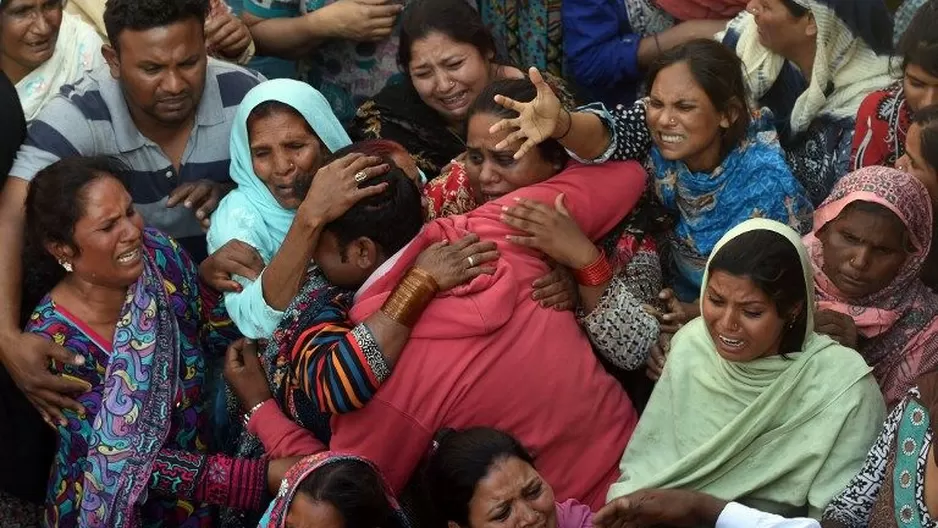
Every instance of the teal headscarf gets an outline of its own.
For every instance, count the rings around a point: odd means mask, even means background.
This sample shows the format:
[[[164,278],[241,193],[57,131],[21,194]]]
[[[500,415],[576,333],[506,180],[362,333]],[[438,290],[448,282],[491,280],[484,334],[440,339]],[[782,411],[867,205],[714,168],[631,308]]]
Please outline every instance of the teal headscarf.
[[[239,186],[223,199],[211,219],[211,226],[208,233],[208,248],[210,255],[230,240],[237,239],[254,246],[268,264],[281,245],[295,215],[295,211],[282,208],[266,186],[254,172],[247,128],[247,119],[254,108],[268,101],[276,101],[289,105],[301,114],[328,150],[334,152],[350,144],[351,140],[336,117],[324,96],[317,90],[304,82],[288,79],[278,79],[263,82],[248,92],[239,107],[235,117],[230,140],[231,178]]]

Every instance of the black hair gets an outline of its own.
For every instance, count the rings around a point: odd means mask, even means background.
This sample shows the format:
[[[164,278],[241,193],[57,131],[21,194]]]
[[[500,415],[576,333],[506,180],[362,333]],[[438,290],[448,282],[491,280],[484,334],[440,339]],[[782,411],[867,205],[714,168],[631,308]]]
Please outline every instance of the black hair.
[[[782,356],[802,350],[807,330],[807,286],[800,256],[797,250],[787,238],[776,232],[764,229],[758,229],[741,234],[728,242],[713,256],[707,271],[711,277],[715,271],[722,271],[735,276],[748,278],[773,301],[779,317],[787,323],[782,335],[779,351]],[[799,311],[794,321],[786,320],[795,310]]]
[[[310,124],[299,110],[288,104],[277,100],[269,100],[261,103],[252,109],[247,118],[246,123],[249,139],[250,137],[251,128],[256,121],[281,113],[285,113],[294,115],[300,118],[303,122],[308,132],[315,135],[315,132]]]
[[[77,256],[80,251],[74,240],[74,226],[84,213],[86,193],[89,184],[101,178],[113,177],[125,184],[123,179],[128,171],[127,166],[115,158],[104,156],[91,157],[71,157],[60,160],[38,172],[29,185],[25,205],[25,241],[24,253],[27,264],[27,280],[45,294],[64,277],[64,272],[55,259],[46,249],[47,244],[62,244],[71,248]]]
[[[711,39],[695,39],[663,53],[651,66],[647,74],[647,86],[650,91],[659,73],[667,67],[681,63],[686,63],[695,81],[706,94],[717,111],[731,116],[735,112],[736,118],[727,129],[722,131],[721,152],[724,156],[738,146],[746,136],[752,117],[748,102],[748,87],[743,77],[743,65],[736,53],[724,45]]]
[[[397,61],[402,72],[409,77],[409,66],[412,56],[412,47],[414,42],[421,39],[434,32],[440,33],[459,43],[469,44],[476,48],[484,58],[494,58],[497,52],[494,37],[484,24],[480,14],[464,0],[417,0],[405,9],[401,16],[400,31]]]
[[[921,126],[921,150],[922,156],[931,169],[938,172],[938,104],[922,108],[913,115],[913,123]]]
[[[440,523],[451,521],[463,526],[468,526],[469,506],[477,485],[496,463],[514,457],[534,466],[533,458],[520,442],[507,433],[487,427],[476,427],[459,431],[444,429],[437,433],[432,451],[424,471],[424,486]]]
[[[507,79],[493,81],[484,88],[467,111],[466,127],[475,114],[486,114],[503,119],[513,119],[519,116],[518,112],[507,108],[495,102],[495,95],[501,95],[519,102],[530,102],[537,96],[537,89],[531,81],[526,79]],[[557,140],[551,138],[537,145],[538,150],[543,158],[551,163],[564,165],[570,157]]]
[[[297,491],[305,494],[314,501],[329,503],[339,511],[348,528],[393,528],[400,524],[389,500],[383,481],[373,468],[364,462],[356,460],[342,460],[327,464],[316,470],[299,484]]]
[[[808,14],[809,10],[805,7],[797,3],[793,0],[782,0],[782,2],[792,16],[796,18],[800,18]]]
[[[938,20],[938,1],[931,0],[920,7],[914,16],[900,39],[896,49],[896,54],[902,58],[901,65],[901,73],[910,65],[917,65],[930,75],[938,77],[938,33],[934,30]]]
[[[390,155],[379,156],[383,163],[391,167],[387,173],[367,179],[361,183],[360,188],[387,183],[387,188],[379,194],[360,200],[341,216],[323,227],[337,237],[340,250],[344,258],[346,247],[359,238],[367,237],[377,244],[384,254],[389,257],[402,248],[416,236],[423,224],[423,216],[421,195],[415,183],[394,162]],[[337,151],[328,158],[324,165],[350,154],[358,152],[358,144],[352,144]]]
[[[107,0],[103,17],[108,39],[115,51],[119,51],[119,35],[124,30],[143,31],[155,28],[167,26],[191,18],[197,19],[200,23],[200,28],[204,26],[209,10],[208,0]]]

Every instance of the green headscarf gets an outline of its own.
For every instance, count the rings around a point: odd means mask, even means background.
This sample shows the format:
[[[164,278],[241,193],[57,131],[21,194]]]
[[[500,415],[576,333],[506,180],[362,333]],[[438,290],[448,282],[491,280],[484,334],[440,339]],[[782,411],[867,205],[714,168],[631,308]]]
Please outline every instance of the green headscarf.
[[[783,235],[798,251],[805,280],[807,328],[802,351],[742,363],[726,361],[719,354],[702,317],[690,322],[674,336],[665,369],[622,459],[620,479],[609,489],[608,500],[647,488],[680,488],[701,491],[726,500],[736,500],[782,514],[805,513],[819,517],[830,500],[847,485],[861,467],[886,414],[883,399],[869,368],[856,352],[814,332],[814,302],[812,266],[797,233],[781,223],[757,218],[743,223],[728,232],[715,247],[710,260],[731,240],[752,230],[768,230]],[[703,301],[709,274],[705,271],[701,296]]]

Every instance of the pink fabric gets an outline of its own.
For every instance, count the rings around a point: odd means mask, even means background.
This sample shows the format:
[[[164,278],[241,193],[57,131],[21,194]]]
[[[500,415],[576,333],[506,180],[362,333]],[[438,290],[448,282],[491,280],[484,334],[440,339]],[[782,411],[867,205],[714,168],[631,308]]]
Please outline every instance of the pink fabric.
[[[677,19],[683,21],[705,19],[731,19],[747,7],[748,0],[657,0],[657,5]]]
[[[557,523],[557,528],[593,528],[593,513],[590,508],[572,499],[556,504]]]
[[[895,169],[871,165],[849,174],[839,181],[828,198],[815,212],[814,231],[803,238],[813,264],[815,285],[819,308],[833,310],[853,317],[861,337],[859,351],[872,367],[890,408],[903,398],[919,374],[938,367],[938,297],[923,284],[919,277],[932,240],[932,205],[925,187],[919,180]],[[907,259],[895,280],[888,287],[863,299],[847,299],[824,273],[823,245],[816,235],[825,225],[838,217],[847,205],[857,201],[872,202],[886,207],[898,216],[908,228],[915,251]]]
[[[514,197],[525,197],[552,204],[557,195],[565,192],[568,208],[586,234],[595,240],[611,229],[635,206],[645,186],[646,174],[637,163],[630,162],[588,166],[573,164],[549,181],[527,187],[464,215],[431,221],[388,269],[366,286],[350,314],[356,324],[377,311],[422,249],[439,240],[456,240],[470,232],[497,243],[501,254],[494,276],[485,275],[437,297],[423,313],[392,374],[365,409],[333,417],[331,449],[354,452],[377,463],[395,491],[399,492],[429,448],[434,433],[443,427],[491,426],[511,433],[536,456],[539,471],[552,485],[559,500],[574,498],[597,508],[604,504],[607,487],[618,478],[618,463],[638,418],[622,387],[600,366],[572,313],[541,309],[531,298],[533,281],[549,270],[539,254],[506,242],[511,229],[499,220],[502,206],[512,204]]]
[[[313,434],[288,418],[279,407],[274,399],[269,399],[252,415],[248,425],[248,431],[259,438],[263,445],[268,457],[272,459],[311,455],[325,450],[328,448],[317,440]]]

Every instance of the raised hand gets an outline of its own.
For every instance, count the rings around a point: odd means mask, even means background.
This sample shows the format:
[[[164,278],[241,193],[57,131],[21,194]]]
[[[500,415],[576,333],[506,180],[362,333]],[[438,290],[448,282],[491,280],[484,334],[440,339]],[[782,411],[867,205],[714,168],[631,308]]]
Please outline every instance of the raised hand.
[[[529,151],[549,138],[563,135],[569,129],[571,116],[563,108],[559,99],[537,69],[532,67],[529,71],[529,76],[538,91],[535,99],[530,102],[522,103],[501,95],[495,95],[495,102],[519,113],[519,117],[511,119],[503,119],[490,128],[489,133],[494,134],[504,131],[510,131],[507,137],[496,146],[496,150],[504,150],[517,141],[524,141],[514,155],[514,159],[520,159]]]

